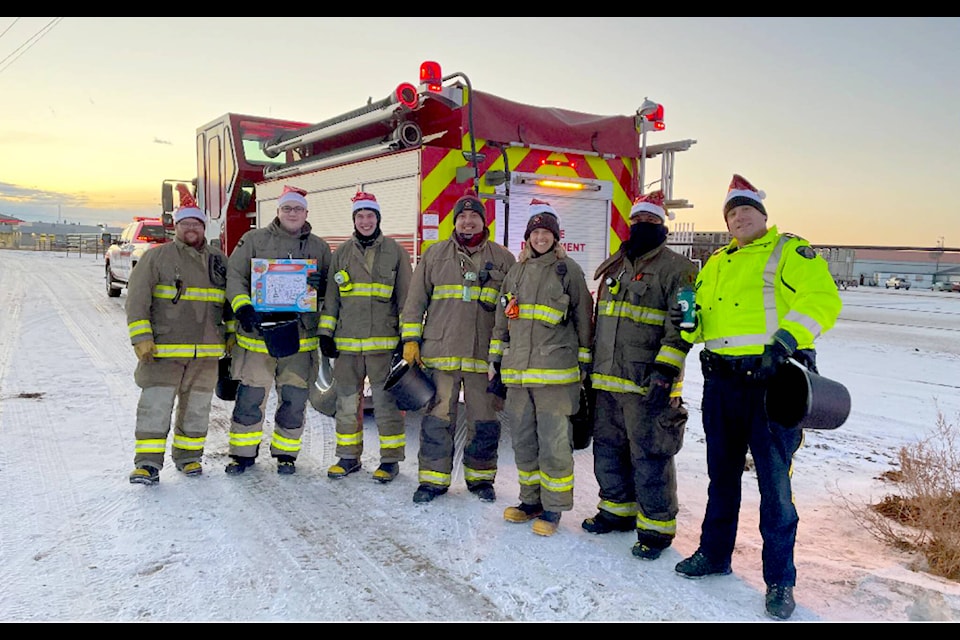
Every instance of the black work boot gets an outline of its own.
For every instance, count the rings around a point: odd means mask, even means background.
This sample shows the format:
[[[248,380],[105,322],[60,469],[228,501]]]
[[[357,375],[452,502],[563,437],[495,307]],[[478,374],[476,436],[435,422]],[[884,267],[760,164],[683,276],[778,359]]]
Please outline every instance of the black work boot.
[[[789,619],[796,607],[792,586],[783,586],[771,585],[767,587],[765,599],[765,607],[768,615],[776,619],[785,620]]]
[[[243,474],[247,468],[253,465],[255,461],[254,457],[231,455],[232,460],[226,465],[225,470],[226,474],[235,475]]]
[[[484,482],[469,488],[469,491],[475,494],[482,502],[495,502],[496,498],[495,490],[492,484]]]
[[[328,468],[327,474],[329,478],[337,479],[345,477],[350,474],[361,470],[362,466],[361,462],[357,459],[340,458],[337,463]]]
[[[413,502],[418,503],[426,503],[431,501],[438,496],[446,493],[448,488],[425,484],[421,484],[415,492],[413,496]]]
[[[616,516],[601,509],[595,516],[584,520],[581,525],[583,529],[591,533],[598,534],[604,534],[615,531],[633,531],[636,527],[636,521],[635,517],[630,517]]]
[[[729,561],[725,562],[715,562],[708,558],[699,548],[694,554],[678,563],[675,567],[675,571],[688,578],[697,579],[713,575],[727,575],[731,573],[731,567]]]
[[[294,474],[296,470],[295,463],[295,459],[293,456],[285,455],[277,456],[277,472],[281,475],[290,475]]]

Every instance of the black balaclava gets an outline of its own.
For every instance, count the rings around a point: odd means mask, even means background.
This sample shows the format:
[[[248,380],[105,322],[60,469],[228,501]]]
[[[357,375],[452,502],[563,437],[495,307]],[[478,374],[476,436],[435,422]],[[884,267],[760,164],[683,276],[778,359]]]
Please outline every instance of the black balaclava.
[[[624,251],[628,258],[633,260],[659,246],[666,240],[668,230],[665,225],[661,223],[645,222],[635,222],[630,227],[630,235],[628,240],[624,244]]]
[[[380,212],[372,209],[376,213],[377,219],[377,225],[372,233],[368,236],[362,235],[355,225],[354,235],[362,247],[366,247],[371,246],[382,233],[380,225],[381,221],[381,216]],[[355,222],[356,212],[354,212],[354,220]]]

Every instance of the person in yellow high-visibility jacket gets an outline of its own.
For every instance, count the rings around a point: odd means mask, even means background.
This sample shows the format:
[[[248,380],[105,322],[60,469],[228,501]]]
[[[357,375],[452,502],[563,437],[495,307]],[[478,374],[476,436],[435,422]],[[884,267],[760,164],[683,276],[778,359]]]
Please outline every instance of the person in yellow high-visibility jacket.
[[[713,254],[701,270],[696,281],[697,324],[693,330],[681,334],[688,340],[705,344],[700,356],[704,379],[702,410],[709,482],[707,503],[697,552],[676,565],[676,572],[690,578],[730,574],[741,500],[741,480],[748,446],[754,459],[761,499],[759,528],[763,539],[762,562],[766,589],[765,608],[770,617],[787,620],[795,609],[793,590],[796,580],[794,552],[798,520],[791,487],[792,457],[802,442],[802,429],[778,424],[767,418],[764,403],[766,383],[790,356],[816,373],[814,341],[835,324],[843,303],[825,260],[802,238],[767,226],[767,213],[762,201],[765,195],[739,175],[734,175],[724,203],[725,222],[734,240]]]

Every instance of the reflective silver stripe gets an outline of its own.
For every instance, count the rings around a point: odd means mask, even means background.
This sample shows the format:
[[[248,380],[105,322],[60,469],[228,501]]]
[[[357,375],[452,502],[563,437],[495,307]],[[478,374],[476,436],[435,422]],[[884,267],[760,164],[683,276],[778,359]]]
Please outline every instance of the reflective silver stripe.
[[[822,332],[822,328],[819,322],[807,315],[796,311],[792,310],[783,318],[788,321],[793,322],[802,326],[806,329],[816,338],[820,336]]]

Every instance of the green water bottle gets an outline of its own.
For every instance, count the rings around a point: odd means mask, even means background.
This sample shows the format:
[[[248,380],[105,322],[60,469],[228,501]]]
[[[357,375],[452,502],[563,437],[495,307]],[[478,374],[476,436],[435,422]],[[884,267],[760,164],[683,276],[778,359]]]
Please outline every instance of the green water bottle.
[[[682,320],[679,326],[681,329],[689,331],[694,329],[696,325],[695,310],[695,294],[693,288],[689,287],[683,287],[678,290],[677,297],[678,303],[682,312]]]

